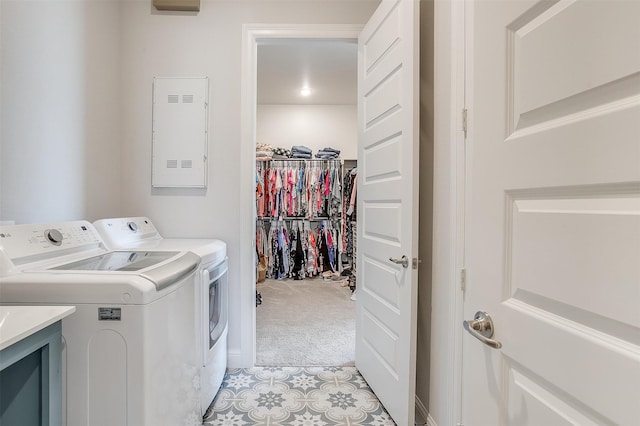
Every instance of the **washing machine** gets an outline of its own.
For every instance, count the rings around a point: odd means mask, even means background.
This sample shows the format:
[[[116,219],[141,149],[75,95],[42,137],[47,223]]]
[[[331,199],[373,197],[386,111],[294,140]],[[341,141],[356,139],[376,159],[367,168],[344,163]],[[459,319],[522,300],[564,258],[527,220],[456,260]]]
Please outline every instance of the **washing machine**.
[[[115,249],[139,249],[163,251],[187,250],[201,257],[200,269],[197,274],[196,298],[194,311],[197,331],[199,329],[198,351],[201,369],[199,394],[201,414],[204,416],[220,387],[226,371],[227,363],[228,302],[227,257],[226,243],[216,239],[174,238],[163,238],[150,219],[146,217],[130,217],[97,220],[93,224],[108,248]]]
[[[76,313],[62,320],[63,351],[62,358],[62,376],[63,424],[70,426],[154,426],[201,425],[198,397],[199,367],[200,362],[196,354],[198,337],[192,314],[196,289],[195,284],[200,258],[188,251],[108,250],[91,222],[82,221],[0,227],[0,303],[15,305],[76,305]]]

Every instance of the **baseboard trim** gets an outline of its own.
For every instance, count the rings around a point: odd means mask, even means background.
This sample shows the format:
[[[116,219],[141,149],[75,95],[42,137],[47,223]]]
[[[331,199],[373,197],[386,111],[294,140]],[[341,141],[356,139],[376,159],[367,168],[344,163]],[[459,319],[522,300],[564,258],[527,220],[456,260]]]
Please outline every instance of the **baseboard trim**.
[[[249,368],[254,366],[252,365],[247,365],[245,358],[240,351],[227,351],[227,368]]]
[[[426,407],[423,403],[418,396],[416,396],[415,401],[415,407],[418,414],[426,421],[425,426],[437,426],[436,422],[435,421],[431,416]],[[417,422],[416,425],[418,425]]]
[[[436,422],[435,421],[431,416],[432,415],[428,414],[427,419],[427,426],[437,426]]]
[[[420,398],[416,395],[415,400],[415,407],[418,414],[426,421],[429,415],[428,411],[423,403]]]

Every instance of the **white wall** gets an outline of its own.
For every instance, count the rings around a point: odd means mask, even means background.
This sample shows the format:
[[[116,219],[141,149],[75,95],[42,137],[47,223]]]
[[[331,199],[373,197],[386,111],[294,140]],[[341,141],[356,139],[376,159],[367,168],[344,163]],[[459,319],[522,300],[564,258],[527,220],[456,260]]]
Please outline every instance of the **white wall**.
[[[119,10],[116,2],[48,1],[23,1],[1,0],[0,4],[1,76],[1,110],[0,220],[14,220],[18,223],[41,222],[84,218],[89,220],[120,213],[120,184],[119,161],[121,148],[118,110],[120,99],[116,95],[119,90]]]
[[[0,220],[15,219],[18,223],[134,215],[149,215],[165,236],[220,237],[229,243],[231,299],[229,351],[239,353],[243,350],[239,333],[242,321],[237,310],[240,269],[254,266],[239,263],[239,247],[252,241],[240,241],[241,220],[239,212],[240,110],[241,40],[243,23],[365,23],[377,5],[377,0],[325,1],[203,0],[200,13],[156,12],[148,1],[23,1],[1,0],[0,5],[1,78],[0,105]],[[209,189],[205,190],[151,190],[150,179],[152,78],[156,76],[209,76],[211,84]],[[429,408],[439,424],[451,424],[451,371],[445,368],[451,353],[447,319],[451,314],[451,301],[447,295],[451,279],[439,264],[447,264],[447,253],[435,250],[434,311]],[[436,197],[441,207],[435,218],[438,237],[446,238],[451,225],[447,222],[449,202],[443,187],[436,187]],[[447,135],[441,135],[436,143],[436,158],[446,149]],[[442,165],[439,174],[446,174],[447,163]]]
[[[289,149],[294,145],[303,145],[312,149],[314,153],[323,148],[329,146],[340,150],[342,159],[357,159],[357,105],[258,105],[257,112],[256,141],[260,143],[267,143],[275,147],[284,147]]]
[[[202,1],[200,13],[155,12],[149,2],[130,1],[122,4],[121,37],[127,42],[122,44],[122,87],[119,93],[122,97],[122,136],[122,215],[149,215],[164,236],[216,237],[228,242],[230,298],[230,316],[229,349],[231,365],[240,362],[247,365],[243,352],[241,331],[243,323],[252,320],[240,314],[240,271],[255,265],[240,262],[240,247],[253,241],[241,241],[242,229],[253,224],[243,222],[240,214],[241,196],[239,189],[241,152],[240,136],[240,95],[242,24],[247,23],[322,23],[357,24],[366,22],[377,5],[377,0],[328,1],[324,0],[294,1],[235,1]],[[209,185],[208,190],[151,189],[150,182],[152,80],[154,76],[174,77],[205,76],[210,77],[209,156]]]
[[[0,220],[14,219],[20,223],[85,218],[90,220],[127,215],[149,215],[165,236],[219,237],[229,244],[231,299],[229,344],[231,353],[241,353],[241,321],[237,309],[240,268],[254,268],[238,261],[240,246],[252,242],[240,240],[241,223],[239,190],[241,37],[243,23],[366,23],[379,0],[309,0],[305,1],[231,0],[202,1],[200,13],[157,12],[148,1],[26,1],[0,0]],[[150,179],[152,77],[209,76],[211,85],[209,189],[205,190],[151,190]],[[451,238],[449,189],[441,185],[448,172],[448,132],[436,136],[436,228],[434,260],[434,304],[431,351],[431,392],[424,391],[420,383],[417,390],[429,397],[428,409],[440,425],[454,424],[449,323],[451,312],[449,255],[440,239]],[[439,77],[449,79],[451,59],[442,50]],[[447,28],[441,28],[440,49],[450,49]],[[447,108],[448,87],[440,87],[441,110]],[[442,8],[449,2],[436,2],[436,22],[443,17]],[[344,158],[352,158],[345,149]]]

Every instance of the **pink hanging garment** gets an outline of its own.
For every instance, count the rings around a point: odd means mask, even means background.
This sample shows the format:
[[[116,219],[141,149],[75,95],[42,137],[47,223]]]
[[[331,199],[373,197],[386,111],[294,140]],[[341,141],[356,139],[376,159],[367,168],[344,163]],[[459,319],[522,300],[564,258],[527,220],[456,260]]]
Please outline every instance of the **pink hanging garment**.
[[[295,185],[294,186],[295,183],[293,177],[293,168],[290,168],[288,172],[288,195],[289,199],[288,206],[288,213],[289,217],[294,215],[293,205],[294,199],[293,201],[293,196]]]
[[[276,217],[280,216],[282,205],[282,188],[283,184],[282,179],[282,174],[281,176],[282,170],[280,169],[274,169],[275,175],[276,175],[275,184],[276,203],[275,210],[273,216]]]
[[[330,174],[329,170],[326,170],[325,173],[325,182],[324,195],[327,196],[329,195],[331,191],[330,178]]]
[[[317,171],[317,181],[318,183],[316,187],[317,188],[316,195],[316,217],[322,210],[322,198],[321,177],[321,172],[319,168]]]
[[[271,212],[271,217],[277,217],[277,191],[276,189],[277,173],[276,169],[271,168],[270,171],[270,196],[271,206],[270,204]]]

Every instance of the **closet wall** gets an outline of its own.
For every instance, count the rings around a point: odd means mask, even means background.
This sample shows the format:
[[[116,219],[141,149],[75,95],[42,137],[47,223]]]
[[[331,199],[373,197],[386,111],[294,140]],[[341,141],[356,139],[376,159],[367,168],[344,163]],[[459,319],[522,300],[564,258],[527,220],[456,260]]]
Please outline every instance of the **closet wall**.
[[[294,146],[304,146],[311,150],[312,158],[300,161],[283,160],[279,155],[272,161],[258,161],[256,165],[257,197],[256,245],[260,262],[258,266],[258,282],[265,278],[285,278],[302,279],[325,273],[339,273],[351,266],[346,255],[346,210],[343,191],[344,159],[355,161],[357,154],[357,47],[353,40],[275,40],[259,44],[257,54],[257,82],[256,141],[257,145],[290,150]],[[315,154],[327,147],[340,151],[339,159],[326,161],[316,158]],[[306,97],[298,92],[302,86],[310,87],[311,95]]]
[[[257,105],[256,142],[289,148],[294,145],[303,145],[309,147],[315,152],[327,146],[340,149],[342,159],[355,159],[357,155],[357,105]]]
[[[291,162],[278,160],[268,162],[258,161],[256,165],[258,188],[256,233],[260,272],[266,266],[266,278],[288,278],[299,279],[312,277],[327,271],[340,272],[347,263],[341,261],[341,254],[346,252],[346,207],[343,197],[342,183],[344,172],[342,164],[345,159],[356,161],[357,153],[357,117],[355,68],[351,68],[356,61],[355,44],[331,41],[321,44],[316,40],[294,40],[290,43],[278,42],[258,47],[258,103],[256,111],[256,143],[269,145],[274,148],[290,149],[294,146],[306,146],[314,155],[311,160]],[[338,161],[319,161],[314,154],[326,147],[340,150],[340,156]],[[295,94],[298,79],[305,80],[314,90],[308,99]],[[327,66],[325,59],[334,56],[337,62],[333,68]],[[258,281],[265,276],[259,272]],[[301,73],[287,72],[300,69]],[[333,73],[334,79],[327,78]]]

